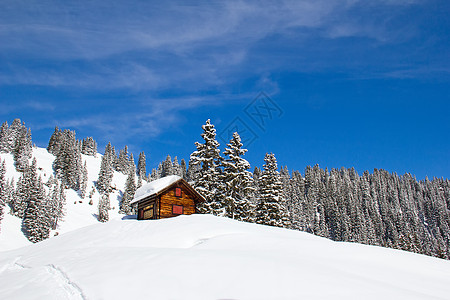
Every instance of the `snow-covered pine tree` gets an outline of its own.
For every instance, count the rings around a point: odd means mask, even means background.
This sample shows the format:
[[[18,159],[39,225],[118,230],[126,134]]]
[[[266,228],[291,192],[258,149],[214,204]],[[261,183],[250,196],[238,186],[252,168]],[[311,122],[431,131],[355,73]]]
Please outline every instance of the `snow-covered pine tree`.
[[[281,184],[280,174],[277,169],[277,161],[273,153],[267,153],[264,159],[265,163],[263,167],[264,169],[259,180],[259,197],[256,209],[256,223],[286,228],[290,226],[290,222],[289,213],[285,205],[285,199],[283,199],[283,192]]]
[[[81,147],[81,153],[86,155],[93,156],[95,157],[97,153],[97,144],[93,137],[85,137],[87,138],[83,139]]]
[[[305,188],[305,184],[304,179],[299,171],[294,171],[291,178],[290,182],[291,190],[291,200],[290,198],[291,203],[290,208],[291,208],[290,212],[292,225],[292,228],[304,231],[306,231],[306,217],[304,213],[306,209]]]
[[[181,159],[180,164],[180,171],[181,175],[180,175],[183,179],[187,180],[187,170],[186,161],[183,159]]]
[[[49,186],[48,201],[48,206],[49,218],[51,226],[51,229],[56,229],[56,227],[58,220],[58,210],[60,199],[60,194],[59,185],[57,180],[51,176],[50,180],[45,184]]]
[[[20,218],[23,218],[24,212],[26,208],[27,203],[26,202],[30,194],[30,190],[34,183],[34,181],[32,169],[37,167],[28,166],[22,173],[17,182],[17,185],[13,197],[10,202],[10,208],[11,208],[10,212],[11,214]],[[32,160],[35,162],[35,159]]]
[[[59,187],[59,191],[60,193],[59,198],[59,202],[57,208],[56,214],[57,218],[57,221],[62,221],[65,214],[66,197],[64,185],[61,183]],[[57,224],[58,223],[54,224],[57,225]]]
[[[66,187],[71,188],[75,190],[79,190],[81,181],[82,160],[80,150],[77,144],[76,136],[74,131],[65,130],[61,133],[59,149],[53,153],[56,157],[53,164],[53,168],[57,176]]]
[[[146,157],[144,152],[140,152],[138,159],[137,174],[139,176],[142,178],[144,178],[147,176],[146,173]]]
[[[109,221],[109,211],[110,207],[109,198],[109,194],[107,193],[102,194],[102,195],[98,205],[98,220],[101,222],[105,222]]]
[[[20,131],[15,140],[15,144],[13,150],[12,149],[13,156],[15,163],[16,171],[23,172],[27,167],[32,154],[31,130],[28,129],[23,125]]]
[[[202,126],[203,132],[201,135],[204,141],[204,143],[195,142],[197,150],[192,153],[190,157],[190,162],[194,168],[198,166],[199,167],[198,172],[195,173],[196,178],[193,185],[196,190],[205,197],[206,201],[199,204],[198,209],[200,213],[210,213],[216,215],[225,215],[226,211],[226,205],[223,196],[220,192],[223,191],[221,179],[221,172],[222,158],[220,154],[219,144],[216,139],[216,130],[208,118],[205,125]]]
[[[280,178],[283,189],[283,197],[285,200],[286,204],[286,208],[287,208],[289,212],[291,209],[290,205],[291,201],[290,199],[292,194],[290,183],[290,174],[288,169],[287,166],[282,166],[280,170]]]
[[[253,191],[253,180],[252,175],[248,170],[250,167],[250,163],[242,157],[247,151],[247,149],[243,149],[241,139],[238,133],[236,131],[223,153],[225,157],[222,163],[223,167],[222,182],[225,182],[225,196],[227,217],[242,221],[252,222],[254,219],[254,206],[250,199],[250,197]]]
[[[29,188],[29,194],[26,200],[26,208],[24,212],[22,222],[24,231],[27,238],[34,243],[41,241],[49,237],[50,228],[48,207],[48,199],[45,192],[41,178],[37,176],[36,161],[34,158],[33,161],[28,171],[30,175],[31,180]]]
[[[162,162],[161,167],[161,177],[164,177],[175,174],[174,173],[173,164],[170,155],[167,155],[167,156],[164,162]]]
[[[176,175],[182,177],[182,172],[181,167],[178,162],[177,156],[175,156],[173,160],[173,174],[171,175]]]
[[[20,119],[14,119],[10,127],[8,128],[7,133],[6,141],[8,152],[12,152],[15,147],[16,140],[19,135],[20,135],[23,126]]]
[[[189,159],[188,168],[186,174],[186,179],[191,185],[195,185],[196,180],[197,181],[200,174],[200,169],[202,168],[201,164],[194,164],[193,160],[191,158]]]
[[[114,165],[115,166],[115,170],[124,174],[126,174],[128,173],[129,165],[129,161],[128,148],[126,145],[123,149],[119,151],[119,155]]]
[[[7,202],[6,202],[9,206],[9,204],[12,200],[14,196],[15,190],[15,183],[14,178],[9,178],[11,179],[7,180],[7,188],[6,186],[7,194]]]
[[[4,160],[0,161],[0,233],[1,231],[1,223],[3,219],[4,213],[5,204],[6,204],[8,196],[7,191],[6,172],[6,166]]]
[[[125,186],[125,190],[123,195],[121,203],[120,212],[129,215],[133,214],[133,210],[130,204],[131,201],[133,200],[136,189],[135,180],[135,172],[132,170],[130,170],[126,180]]]
[[[80,187],[80,194],[81,198],[85,198],[86,196],[88,180],[88,174],[86,161],[85,160],[82,170],[81,182]]]
[[[99,174],[98,179],[96,185],[98,190],[100,194],[105,193],[109,193],[112,180],[114,172],[113,165],[113,161],[114,157],[111,150],[112,148],[110,143],[108,143],[108,144],[105,148],[105,152],[103,156],[102,156]]]
[[[139,189],[140,185],[141,187],[144,179],[145,181],[147,177],[146,170],[146,157],[144,152],[141,152],[139,155],[138,161],[137,172],[138,178],[138,182],[137,186]]]
[[[53,133],[50,138],[47,148],[47,151],[52,154],[56,156],[57,152],[58,153],[61,146],[62,140],[62,133],[60,129],[56,126]]]
[[[7,121],[5,121],[0,128],[0,153],[7,153],[11,150],[8,147],[8,125]]]
[[[140,188],[143,184],[143,178],[140,176],[138,176],[137,187],[138,188]]]
[[[130,155],[128,163],[128,171],[126,172],[133,171],[135,174],[136,172],[136,167],[133,154],[131,152]]]
[[[162,163],[161,165],[160,163],[158,169],[155,169],[153,168],[151,173],[149,177],[149,181],[153,181],[158,179],[161,178]]]

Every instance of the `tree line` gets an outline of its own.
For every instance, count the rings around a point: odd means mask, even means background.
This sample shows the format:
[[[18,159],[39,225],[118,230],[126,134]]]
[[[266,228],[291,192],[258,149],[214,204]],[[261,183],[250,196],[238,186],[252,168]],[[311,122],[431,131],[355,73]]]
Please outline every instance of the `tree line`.
[[[375,169],[373,173],[366,171],[360,176],[354,168],[322,169],[318,165],[305,167],[304,177],[298,170],[290,173],[287,167],[278,168],[274,154],[268,152],[264,159],[265,163],[262,170],[257,167],[250,173],[250,164],[242,157],[246,152],[236,132],[222,154],[219,148],[214,127],[209,120],[203,126],[202,143],[196,143],[197,150],[192,153],[187,172],[187,179],[208,200],[197,208],[203,212],[245,221],[300,230],[339,241],[356,242],[405,250],[447,259],[450,259],[450,180],[439,178],[418,180],[412,175],[408,173],[401,176],[382,170]]]
[[[0,222],[3,214],[3,206],[7,204],[11,207],[11,213],[23,219],[24,231],[30,240],[38,241],[48,237],[48,233],[64,215],[65,194],[64,189],[75,189],[82,198],[89,197],[92,205],[92,195],[97,191],[100,195],[98,206],[98,219],[103,222],[109,219],[108,212],[110,208],[109,195],[116,188],[111,185],[114,171],[127,175],[119,212],[130,215],[136,212],[130,204],[136,190],[144,183],[170,175],[177,175],[185,179],[207,199],[196,208],[201,213],[208,213],[244,221],[305,231],[337,241],[355,242],[399,249],[449,259],[450,255],[450,180],[440,178],[418,180],[411,174],[399,175],[376,169],[371,173],[365,171],[361,176],[353,168],[323,169],[318,166],[307,166],[303,175],[298,171],[290,172],[286,166],[279,168],[274,153],[265,154],[263,169],[255,167],[251,173],[249,162],[242,157],[247,152],[238,133],[234,133],[222,153],[216,137],[216,130],[209,120],[203,125],[202,142],[195,143],[196,150],[190,156],[189,163],[169,156],[147,175],[145,152],[140,152],[136,167],[133,155],[126,146],[117,152],[109,142],[101,159],[101,166],[95,186],[88,194],[86,165],[82,163],[81,154],[97,156],[97,144],[92,137],[77,141],[74,131],[55,129],[50,139],[47,150],[55,156],[53,167],[55,175],[44,184],[37,174],[35,160],[31,159],[31,131],[17,118],[10,126],[5,122],[0,129],[0,152],[13,153],[16,169],[22,174],[15,187],[13,180],[6,181],[4,162],[0,163]]]

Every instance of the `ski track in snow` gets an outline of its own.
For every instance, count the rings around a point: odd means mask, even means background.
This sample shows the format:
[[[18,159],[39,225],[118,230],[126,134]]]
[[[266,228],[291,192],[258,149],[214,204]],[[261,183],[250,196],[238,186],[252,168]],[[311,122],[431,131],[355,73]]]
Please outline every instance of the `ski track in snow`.
[[[0,270],[0,274],[8,270],[15,270],[28,269],[30,268],[22,264],[19,264],[18,262],[21,258],[21,256],[20,256],[18,257],[17,257],[9,263],[3,266]]]
[[[84,294],[81,288],[68,277],[68,275],[59,268],[52,264],[50,264],[46,266],[47,271],[52,275],[55,280],[64,290],[67,293],[68,299],[80,299],[85,300],[87,299]]]

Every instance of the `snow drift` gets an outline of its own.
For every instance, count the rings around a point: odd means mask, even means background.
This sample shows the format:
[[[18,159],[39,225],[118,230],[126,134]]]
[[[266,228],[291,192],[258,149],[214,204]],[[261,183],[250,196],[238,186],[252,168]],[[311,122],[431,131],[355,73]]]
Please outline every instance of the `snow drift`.
[[[134,298],[157,299],[370,299],[448,299],[450,292],[450,262],[426,256],[395,250],[357,244],[335,242],[301,232],[240,222],[207,215],[193,215],[161,220],[137,221],[133,219],[116,219],[104,224],[98,224],[78,229],[27,247],[0,253],[0,299],[130,299]]]

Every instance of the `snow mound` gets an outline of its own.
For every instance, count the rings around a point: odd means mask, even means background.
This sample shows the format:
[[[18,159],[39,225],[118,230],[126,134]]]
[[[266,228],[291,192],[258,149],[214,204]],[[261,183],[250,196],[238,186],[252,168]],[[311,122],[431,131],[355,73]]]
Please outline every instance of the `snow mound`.
[[[2,253],[0,260],[0,299],[129,299],[136,298],[159,299],[395,299],[447,299],[450,294],[450,262],[434,258],[396,250],[350,243],[338,243],[302,232],[239,222],[233,220],[206,215],[192,215],[162,220],[138,221],[134,219],[116,219],[107,223],[88,226],[30,246]]]
[[[176,182],[181,179],[181,177],[176,175],[171,175],[164,177],[145,184],[138,189],[136,191],[133,201],[131,201],[131,204],[136,202],[148,196],[150,196],[158,193],[164,189],[168,186]]]

